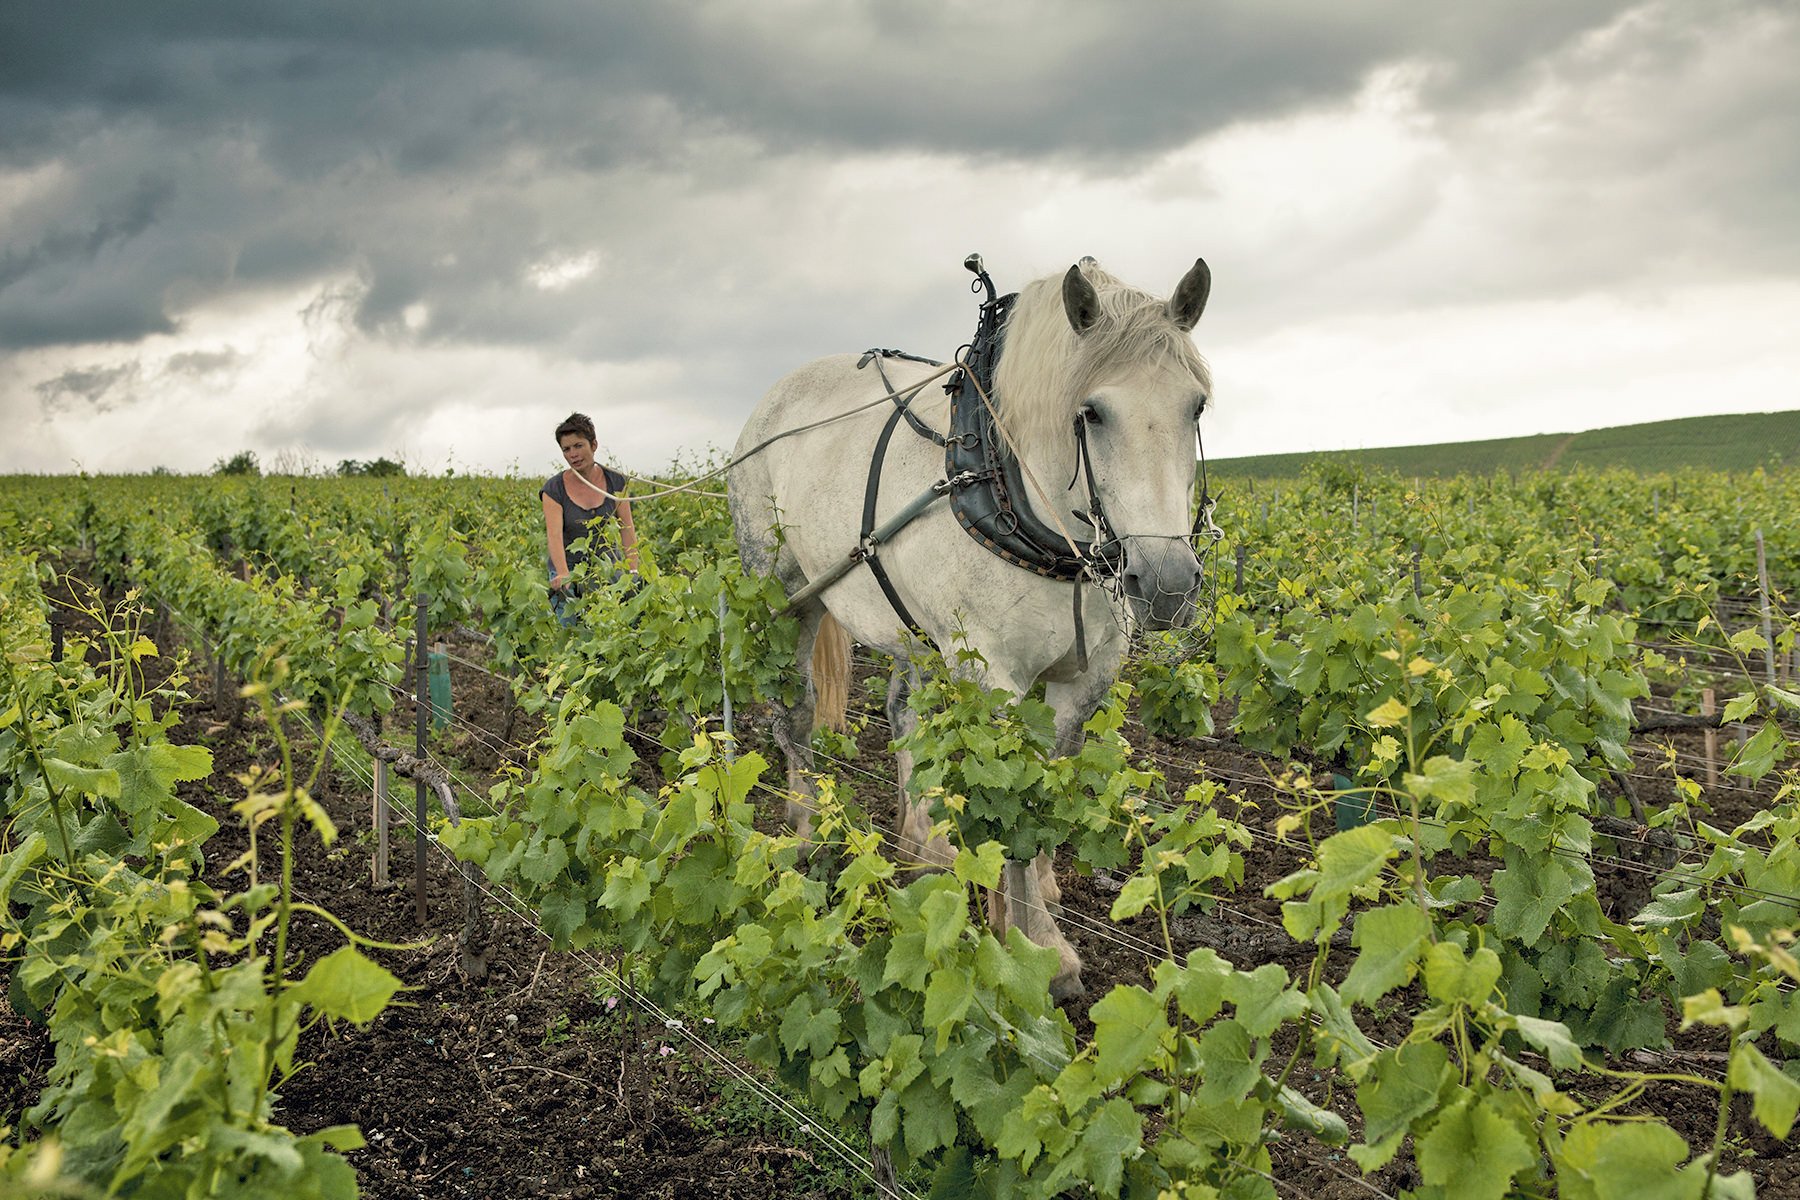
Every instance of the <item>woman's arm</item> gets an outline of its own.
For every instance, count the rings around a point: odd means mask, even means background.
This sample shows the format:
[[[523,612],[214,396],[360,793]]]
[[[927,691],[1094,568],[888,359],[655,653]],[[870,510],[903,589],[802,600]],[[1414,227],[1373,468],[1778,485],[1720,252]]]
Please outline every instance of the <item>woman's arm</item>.
[[[554,589],[560,590],[568,584],[569,574],[562,534],[562,508],[549,494],[542,494],[542,500],[546,529],[547,551],[553,570],[553,576],[550,586]]]
[[[639,568],[639,560],[637,548],[637,540],[629,501],[622,496],[617,498],[617,514],[620,530],[622,548],[625,554],[629,568],[635,573]]]

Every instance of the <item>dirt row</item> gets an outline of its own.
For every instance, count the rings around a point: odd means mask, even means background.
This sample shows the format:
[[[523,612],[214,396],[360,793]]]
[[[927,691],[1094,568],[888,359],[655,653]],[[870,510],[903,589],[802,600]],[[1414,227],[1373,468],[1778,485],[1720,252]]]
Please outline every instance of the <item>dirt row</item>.
[[[351,1156],[367,1197],[830,1196],[873,1193],[854,1169],[793,1129],[746,1081],[701,1060],[688,1045],[625,1003],[597,973],[598,960],[554,953],[526,919],[497,909],[490,977],[472,985],[455,968],[460,892],[446,864],[432,861],[426,924],[416,922],[410,885],[378,889],[370,881],[370,802],[365,782],[340,769],[321,797],[342,835],[331,849],[305,838],[295,874],[302,894],[371,938],[424,944],[377,956],[408,985],[399,1002],[367,1029],[318,1030],[301,1049],[310,1065],[282,1090],[282,1119],[299,1132],[353,1121],[369,1141]],[[1279,842],[1270,833],[1282,796],[1269,780],[1280,764],[1225,742],[1157,739],[1132,723],[1126,736],[1159,759],[1174,794],[1206,773],[1229,781],[1258,837],[1245,855],[1246,879],[1228,906],[1178,919],[1172,929],[1178,953],[1209,945],[1244,966],[1272,960],[1301,973],[1312,955],[1279,930],[1279,908],[1261,889],[1303,864],[1305,843]],[[1078,874],[1065,863],[1061,872],[1067,931],[1086,961],[1087,998],[1068,1008],[1078,1026],[1086,1026],[1086,1005],[1117,982],[1145,982],[1162,934],[1149,916],[1115,925],[1107,919],[1117,881]],[[457,718],[436,742],[463,782],[479,793],[530,742],[535,728],[513,709],[506,683],[460,661],[452,665]],[[212,748],[216,773],[182,794],[222,820],[208,861],[228,863],[246,844],[228,809],[240,792],[232,777],[269,753],[270,735],[252,715],[236,725],[216,720],[205,672],[195,671],[194,699],[172,737]],[[1272,1146],[1281,1193],[1333,1200],[1418,1186],[1405,1158],[1366,1182],[1343,1154],[1303,1137],[1287,1136]],[[51,1059],[47,1039],[7,1011],[0,1012],[0,1103],[10,1122],[35,1098]],[[1800,1160],[1761,1133],[1746,1111],[1735,1114],[1725,1170],[1750,1168],[1765,1199],[1800,1200]],[[886,817],[892,805],[877,777],[893,778],[880,712],[886,681],[872,673],[861,682],[856,787],[873,814]],[[1709,1096],[1654,1092],[1645,1108],[1675,1126],[1697,1149],[1710,1143],[1714,1113]],[[1355,1121],[1347,1083],[1307,1063],[1293,1077],[1300,1089]],[[1762,792],[1724,787],[1708,795],[1713,823],[1729,827],[1768,800]],[[1623,916],[1644,882],[1639,871],[1602,870],[1603,895]],[[342,939],[320,921],[301,920],[292,941],[308,957],[331,952]],[[764,711],[740,716],[740,737],[778,762]],[[1390,1042],[1405,1034],[1405,997],[1368,1032]],[[400,827],[393,852],[396,875],[410,872],[411,842]],[[1671,798],[1653,781],[1639,781],[1647,804]],[[1700,734],[1681,734],[1677,748],[1697,755]],[[1660,752],[1640,746],[1647,774]],[[1688,1037],[1681,1051],[1704,1055],[1707,1048]],[[396,729],[411,727],[404,710],[391,718]]]

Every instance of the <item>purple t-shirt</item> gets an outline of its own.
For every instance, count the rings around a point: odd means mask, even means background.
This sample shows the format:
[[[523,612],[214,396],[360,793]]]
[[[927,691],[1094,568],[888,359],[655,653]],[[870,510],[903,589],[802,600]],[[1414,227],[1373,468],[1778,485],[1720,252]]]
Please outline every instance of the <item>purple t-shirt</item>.
[[[563,472],[549,478],[540,489],[540,496],[548,496],[559,504],[562,512],[562,532],[567,564],[571,569],[587,557],[580,551],[570,548],[577,539],[589,536],[590,526],[597,522],[601,524],[615,516],[617,508],[616,497],[622,495],[627,485],[625,474],[603,465],[608,496],[601,504],[594,508],[583,507],[570,497]],[[597,552],[608,558],[617,558],[617,552],[611,544],[596,541]]]

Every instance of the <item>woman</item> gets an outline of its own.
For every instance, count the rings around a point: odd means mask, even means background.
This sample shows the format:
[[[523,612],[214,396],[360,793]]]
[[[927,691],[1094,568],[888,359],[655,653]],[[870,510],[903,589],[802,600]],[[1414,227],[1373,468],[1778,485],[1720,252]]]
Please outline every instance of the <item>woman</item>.
[[[638,570],[636,535],[629,502],[623,494],[628,480],[623,473],[595,462],[596,432],[592,420],[580,413],[573,413],[556,428],[556,438],[569,468],[546,481],[540,491],[545,522],[552,607],[562,625],[573,625],[574,615],[565,608],[571,592],[571,572],[591,556],[615,561],[621,548],[632,573]],[[605,535],[605,523],[616,518],[620,536],[617,550]],[[586,537],[585,549],[573,544]]]

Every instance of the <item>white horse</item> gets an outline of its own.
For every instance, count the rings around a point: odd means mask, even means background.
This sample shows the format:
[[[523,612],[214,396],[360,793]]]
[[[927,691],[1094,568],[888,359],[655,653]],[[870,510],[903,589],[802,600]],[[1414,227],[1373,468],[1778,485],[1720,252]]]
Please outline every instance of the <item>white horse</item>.
[[[1001,424],[1026,471],[1030,505],[1040,520],[1086,539],[1088,490],[1070,483],[1078,471],[1075,418],[1081,417],[1097,497],[1122,551],[1118,580],[1134,621],[1162,629],[1186,621],[1200,580],[1200,565],[1188,540],[1197,449],[1196,422],[1211,393],[1210,371],[1189,337],[1206,304],[1211,274],[1198,260],[1166,301],[1127,286],[1085,258],[1064,275],[1042,278],[1022,289],[1005,326],[992,397]],[[880,559],[919,629],[941,648],[959,632],[982,658],[981,683],[1023,695],[1040,679],[1056,716],[1058,754],[1078,750],[1086,722],[1117,677],[1129,641],[1106,594],[1085,581],[1061,582],[1008,563],[975,541],[940,500],[881,546]],[[736,535],[746,568],[776,574],[791,595],[837,568],[857,545],[873,445],[892,412],[880,374],[846,354],[814,361],[780,380],[763,399],[740,435],[728,484]],[[791,792],[810,797],[811,730],[842,718],[848,680],[850,638],[907,662],[915,641],[867,568],[859,566],[801,605],[798,659],[813,684],[803,701],[777,715],[774,731],[787,759]],[[1059,1000],[1081,993],[1080,959],[1053,920],[1060,897],[1047,855],[1033,864],[1007,863],[996,907],[999,919],[1062,957],[1052,991]],[[884,521],[945,476],[945,450],[900,425],[882,462],[877,518]],[[908,755],[900,755],[900,844],[937,866],[949,861],[943,838],[932,839],[929,808],[907,798]],[[906,703],[911,669],[900,668],[889,689],[888,714],[896,739],[915,723]],[[941,434],[948,429],[948,398],[934,381],[912,402],[912,410]],[[890,358],[883,365],[899,392],[932,375],[931,366]],[[790,802],[787,817],[802,836],[811,836],[811,810]],[[856,410],[861,411],[754,450],[771,437]],[[1079,654],[1075,604],[1080,603],[1087,654]]]

